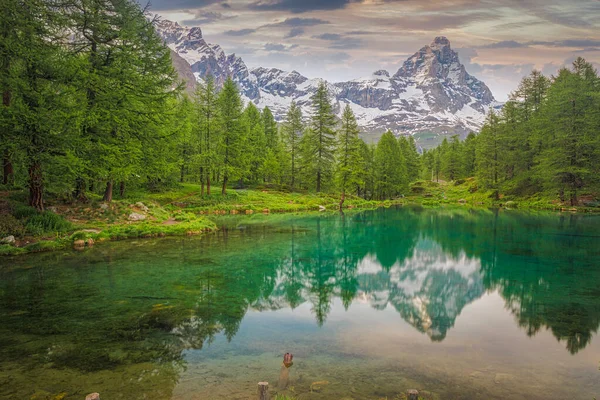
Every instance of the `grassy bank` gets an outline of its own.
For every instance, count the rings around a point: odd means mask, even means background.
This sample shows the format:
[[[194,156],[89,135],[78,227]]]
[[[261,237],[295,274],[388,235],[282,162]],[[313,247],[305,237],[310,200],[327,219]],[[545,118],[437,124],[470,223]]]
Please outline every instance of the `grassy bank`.
[[[14,255],[70,248],[84,249],[102,241],[184,235],[197,235],[216,230],[216,225],[210,218],[214,215],[243,215],[281,213],[292,213],[329,210],[334,212],[339,206],[339,197],[335,194],[312,194],[290,193],[273,190],[230,190],[225,197],[220,194],[200,195],[200,186],[191,184],[185,184],[175,189],[159,193],[130,192],[125,199],[115,199],[110,203],[103,203],[99,197],[84,203],[68,203],[57,201],[48,201],[47,210],[41,213],[25,205],[24,193],[20,191],[0,193],[0,239],[10,236],[15,236],[15,242],[10,244],[0,244],[0,255]],[[350,209],[363,209],[389,205],[393,202],[368,201],[357,197],[349,197],[343,205]]]
[[[0,255],[13,255],[69,248],[84,249],[97,243],[109,240],[185,235],[197,235],[216,230],[216,225],[210,218],[214,215],[242,215],[320,211],[336,211],[339,206],[339,194],[328,194],[292,193],[266,189],[230,190],[225,197],[220,194],[200,195],[200,186],[191,184],[184,184],[175,189],[159,193],[130,192],[126,198],[103,204],[100,198],[92,198],[85,203],[48,202],[47,211],[40,213],[24,204],[24,193],[19,191],[0,193],[0,239],[10,235],[15,237],[15,243],[0,245]],[[598,212],[600,208],[595,204],[575,208],[565,205],[550,197],[515,198],[500,195],[498,200],[492,191],[480,191],[474,178],[456,182],[438,182],[420,181],[412,184],[407,195],[394,200],[382,201],[365,200],[358,197],[348,196],[344,204],[346,209],[366,209],[399,204],[413,204],[428,207],[455,206],[464,207],[496,207],[577,212]]]

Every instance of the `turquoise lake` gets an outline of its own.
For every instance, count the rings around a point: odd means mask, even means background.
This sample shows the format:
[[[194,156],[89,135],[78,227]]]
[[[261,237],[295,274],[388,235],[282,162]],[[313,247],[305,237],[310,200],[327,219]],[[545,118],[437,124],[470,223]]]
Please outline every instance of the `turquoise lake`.
[[[419,389],[424,399],[600,400],[600,216],[491,210],[392,208],[354,213],[223,217],[217,220],[221,230],[203,237],[169,238],[104,243],[81,253],[71,250],[0,259],[0,399],[84,399],[87,393],[100,392],[102,399],[245,399],[256,399],[257,381],[269,381],[274,399],[276,392],[301,399],[399,399],[407,389]],[[281,391],[277,386],[282,358],[287,351],[295,354],[288,387]]]

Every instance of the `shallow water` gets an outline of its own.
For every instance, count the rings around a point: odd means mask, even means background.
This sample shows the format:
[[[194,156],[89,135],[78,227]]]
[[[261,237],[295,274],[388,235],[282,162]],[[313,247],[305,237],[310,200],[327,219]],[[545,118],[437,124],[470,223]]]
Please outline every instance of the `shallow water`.
[[[600,216],[509,212],[400,208],[341,215],[229,217],[219,220],[223,230],[203,238],[175,238],[108,243],[81,253],[69,251],[0,260],[0,399],[83,399],[87,393],[99,391],[104,399],[256,399],[256,383],[267,380],[275,394],[283,353],[293,352],[295,361],[290,370],[290,387],[282,392],[300,399],[391,399],[413,387],[430,399],[587,399],[600,398],[600,340],[597,336],[600,314]]]

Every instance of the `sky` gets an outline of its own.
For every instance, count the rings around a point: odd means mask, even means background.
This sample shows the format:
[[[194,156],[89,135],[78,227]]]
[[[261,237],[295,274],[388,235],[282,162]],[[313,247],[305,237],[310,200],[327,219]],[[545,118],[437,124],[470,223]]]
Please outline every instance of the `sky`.
[[[324,78],[333,82],[361,78],[383,68],[394,74],[406,59],[438,36],[447,36],[469,73],[486,82],[498,101],[505,101],[521,79],[535,68],[549,76],[581,55],[600,68],[600,0],[361,0],[151,0],[151,11],[186,26],[200,26],[207,42],[221,45],[227,54],[234,53],[242,57],[249,68],[261,66],[297,71],[310,78]]]

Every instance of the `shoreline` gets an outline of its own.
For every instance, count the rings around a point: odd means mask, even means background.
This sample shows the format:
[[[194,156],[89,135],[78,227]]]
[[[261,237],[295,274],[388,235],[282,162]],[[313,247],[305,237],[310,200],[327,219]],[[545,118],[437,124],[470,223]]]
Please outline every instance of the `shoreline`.
[[[176,221],[172,216],[161,222],[137,222],[117,223],[106,225],[102,223],[95,224],[88,224],[62,236],[50,239],[46,236],[30,236],[18,241],[19,245],[0,244],[0,257],[8,257],[43,252],[71,249],[82,251],[103,242],[139,239],[146,239],[185,236],[202,236],[219,230],[217,224],[209,218],[213,216],[218,218],[235,216],[244,219],[253,217],[274,215],[283,216],[319,214],[338,214],[339,210],[312,208],[306,208],[298,210],[278,210],[264,209],[257,211],[253,209],[228,209],[216,205],[213,209],[200,211],[192,221]],[[366,211],[399,206],[406,207],[420,207],[430,209],[448,209],[497,210],[530,212],[583,214],[600,214],[600,209],[585,207],[552,207],[517,206],[511,207],[506,204],[472,204],[465,202],[434,202],[424,200],[420,202],[413,198],[400,200],[389,200],[361,206],[349,204],[343,211],[344,213]],[[182,210],[179,214],[191,214]]]

